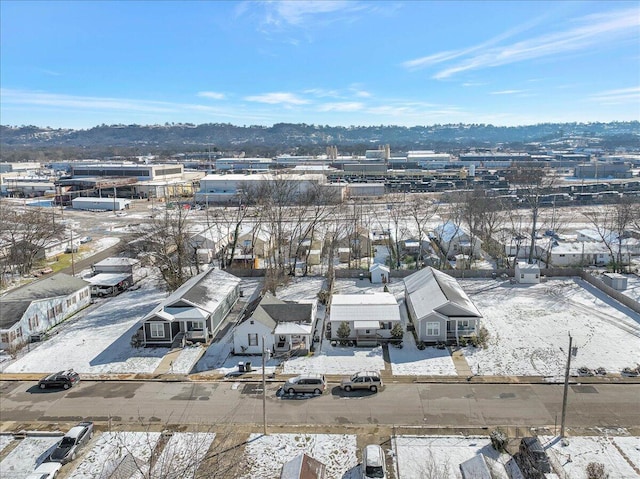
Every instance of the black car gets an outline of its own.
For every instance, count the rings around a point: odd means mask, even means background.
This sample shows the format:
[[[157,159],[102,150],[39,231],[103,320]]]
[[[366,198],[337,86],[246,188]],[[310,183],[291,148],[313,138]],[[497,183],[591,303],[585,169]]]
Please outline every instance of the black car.
[[[44,389],[48,387],[61,387],[65,389],[68,389],[80,381],[80,377],[78,373],[70,369],[71,370],[60,371],[56,373],[51,374],[41,379],[38,383],[39,388]]]
[[[49,462],[58,462],[62,464],[75,460],[79,448],[88,443],[93,435],[93,422],[87,422],[82,422],[70,429],[53,451],[49,457]]]

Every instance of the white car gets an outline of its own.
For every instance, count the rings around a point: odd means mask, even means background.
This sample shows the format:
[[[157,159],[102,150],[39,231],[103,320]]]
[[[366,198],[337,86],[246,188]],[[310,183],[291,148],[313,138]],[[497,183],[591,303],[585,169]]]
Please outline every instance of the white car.
[[[362,479],[387,479],[384,453],[381,447],[376,444],[370,444],[365,447],[363,451],[362,474]]]
[[[63,464],[56,462],[44,462],[36,468],[33,472],[28,475],[26,479],[52,479],[56,477],[59,471]]]

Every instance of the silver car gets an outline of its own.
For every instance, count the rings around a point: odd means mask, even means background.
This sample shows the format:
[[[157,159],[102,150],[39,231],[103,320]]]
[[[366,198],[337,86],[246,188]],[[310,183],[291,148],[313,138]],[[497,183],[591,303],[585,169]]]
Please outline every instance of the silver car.
[[[324,375],[316,374],[311,374],[307,375],[303,375],[292,378],[286,381],[283,387],[284,392],[289,394],[302,393],[306,393],[321,394],[326,388],[327,383]]]
[[[380,374],[375,371],[362,371],[343,379],[340,386],[342,390],[348,391],[360,389],[369,390],[372,392],[376,392],[384,386]]]

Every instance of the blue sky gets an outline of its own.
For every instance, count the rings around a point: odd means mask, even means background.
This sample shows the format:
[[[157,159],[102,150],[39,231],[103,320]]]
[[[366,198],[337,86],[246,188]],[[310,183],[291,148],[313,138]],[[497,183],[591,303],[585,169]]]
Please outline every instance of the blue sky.
[[[439,123],[490,123],[496,125],[517,125],[543,122],[640,120],[640,2],[501,1],[437,2],[328,1],[196,2],[74,1],[70,2],[1,0],[0,5],[0,123],[7,125],[35,124],[39,126],[87,128],[104,123],[146,124],[223,122],[241,125],[270,125],[281,122],[339,125],[429,125]]]

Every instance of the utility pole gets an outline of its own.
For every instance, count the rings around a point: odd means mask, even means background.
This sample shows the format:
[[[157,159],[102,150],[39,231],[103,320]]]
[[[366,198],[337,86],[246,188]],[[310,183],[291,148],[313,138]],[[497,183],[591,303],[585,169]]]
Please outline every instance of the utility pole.
[[[572,352],[572,338],[569,333],[569,345],[567,359],[565,374],[564,386],[563,395],[562,412],[561,417],[561,426],[560,437],[563,438],[565,437],[565,424],[566,410],[568,395],[568,388],[570,369],[571,360]]]
[[[262,386],[263,392],[262,396],[263,416],[263,435],[267,436],[267,430],[266,407],[266,388],[265,365],[265,336],[262,336]]]
[[[73,234],[73,230],[71,227],[70,231],[71,243],[70,242],[71,256],[71,260],[72,276],[75,276],[75,272],[74,255],[74,251]]]

